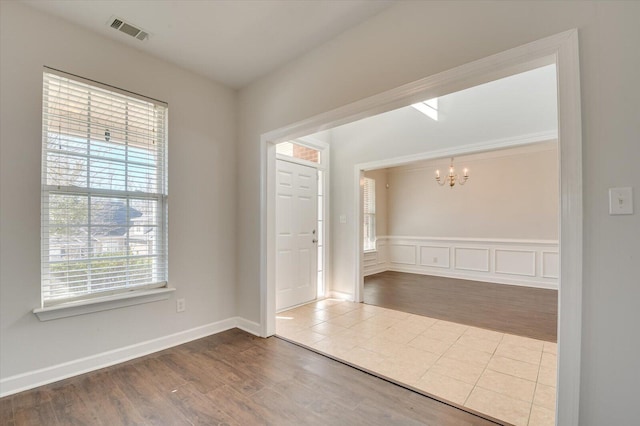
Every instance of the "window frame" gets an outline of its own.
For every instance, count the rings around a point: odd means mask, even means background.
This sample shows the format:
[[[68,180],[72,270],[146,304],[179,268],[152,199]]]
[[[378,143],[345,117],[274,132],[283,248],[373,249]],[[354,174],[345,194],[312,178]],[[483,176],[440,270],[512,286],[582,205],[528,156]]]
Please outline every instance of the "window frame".
[[[168,287],[168,115],[169,111],[167,103],[85,78],[44,66],[43,73],[42,124],[41,227],[41,305],[33,311],[42,320],[80,314],[134,304],[166,299],[173,290]],[[80,167],[81,172],[87,173],[87,187],[56,185],[50,183],[49,156],[51,150],[49,146],[50,125],[47,121],[48,104],[57,97],[48,90],[47,82],[57,79],[61,82],[69,80],[68,85],[86,86],[89,94],[92,89],[100,93],[100,100],[124,100],[126,110],[130,109],[127,100],[147,103],[151,107],[160,109],[159,116],[153,118],[151,126],[156,134],[162,133],[157,139],[162,144],[147,155],[155,155],[158,163],[153,167],[148,167],[156,180],[142,179],[143,185],[148,185],[146,192],[129,187],[129,179],[134,179],[135,173],[130,174],[136,163],[129,158],[133,145],[129,143],[131,119],[127,114],[122,124],[125,136],[124,158],[116,158],[111,162],[124,170],[125,190],[98,188],[88,185],[91,178],[89,174],[91,162],[104,156],[92,154],[90,148],[97,140],[92,139],[93,128],[90,113],[86,112],[87,140],[87,153],[76,156],[86,158],[86,163]],[[130,217],[131,202],[149,202],[152,206],[149,225],[136,225],[155,229],[156,233],[151,252],[141,255],[128,252],[120,258],[126,259],[124,272],[120,277],[125,279],[124,284],[103,290],[92,290],[88,285],[80,285],[86,291],[69,291],[61,298],[47,297],[46,291],[50,289],[50,267],[52,263],[49,251],[55,225],[49,218],[49,200],[53,194],[87,197],[87,215],[91,215],[90,201],[92,197],[99,197],[105,200],[125,200],[127,236],[127,248],[131,230]],[[151,275],[150,282],[135,283],[130,274],[139,272],[129,261],[137,259],[151,259],[154,265],[142,271]],[[74,259],[69,261],[90,263],[101,257],[91,255],[83,260]],[[61,150],[58,155],[75,157],[69,151]],[[58,133],[74,143],[71,134]],[[91,226],[92,218],[87,216],[87,226]],[[142,139],[148,143],[150,136]],[[53,162],[54,167],[59,167],[59,163]],[[109,147],[109,138],[104,145]],[[92,249],[90,243],[86,249]],[[63,173],[70,171],[63,168]]]
[[[363,184],[363,252],[373,252],[377,250],[377,246],[376,242],[377,238],[376,229],[376,190],[375,179],[366,177],[364,177]],[[367,223],[369,226],[369,233],[367,230]]]

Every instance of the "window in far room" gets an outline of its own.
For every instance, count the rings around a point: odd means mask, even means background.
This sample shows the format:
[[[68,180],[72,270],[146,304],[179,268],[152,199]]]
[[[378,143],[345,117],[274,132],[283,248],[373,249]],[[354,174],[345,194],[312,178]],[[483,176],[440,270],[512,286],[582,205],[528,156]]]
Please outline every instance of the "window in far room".
[[[364,222],[364,250],[367,251],[376,249],[376,232],[375,209],[375,180],[370,178],[364,178],[364,201],[363,205],[364,217],[363,224]]]

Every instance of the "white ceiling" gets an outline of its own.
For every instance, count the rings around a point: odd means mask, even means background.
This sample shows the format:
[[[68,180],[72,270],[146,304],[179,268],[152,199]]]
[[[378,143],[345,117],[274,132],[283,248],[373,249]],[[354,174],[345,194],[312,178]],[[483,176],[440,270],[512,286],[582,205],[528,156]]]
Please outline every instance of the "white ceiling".
[[[440,150],[458,146],[502,141],[524,138],[541,141],[553,139],[557,133],[557,92],[555,64],[542,67],[453,93],[438,98],[439,121],[435,121],[410,106],[398,109],[334,128],[331,132],[332,144],[348,143],[355,139],[390,140],[397,144],[404,144],[424,147],[424,152]]]
[[[282,0],[96,0],[89,1],[66,0],[21,0],[27,4],[113,39],[171,62],[232,87],[240,88],[378,13],[393,3],[389,0],[326,0],[304,1]],[[106,25],[113,15],[150,33],[149,40],[139,41]]]

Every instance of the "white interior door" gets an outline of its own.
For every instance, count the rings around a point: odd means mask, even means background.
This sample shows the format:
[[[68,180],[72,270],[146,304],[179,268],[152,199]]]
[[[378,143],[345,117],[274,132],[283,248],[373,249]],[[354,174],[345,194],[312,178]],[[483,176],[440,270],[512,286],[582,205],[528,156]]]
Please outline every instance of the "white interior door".
[[[318,176],[315,168],[281,160],[276,160],[276,243],[277,250],[276,269],[276,310],[280,310],[314,300],[317,295],[317,248],[318,232],[317,228]]]

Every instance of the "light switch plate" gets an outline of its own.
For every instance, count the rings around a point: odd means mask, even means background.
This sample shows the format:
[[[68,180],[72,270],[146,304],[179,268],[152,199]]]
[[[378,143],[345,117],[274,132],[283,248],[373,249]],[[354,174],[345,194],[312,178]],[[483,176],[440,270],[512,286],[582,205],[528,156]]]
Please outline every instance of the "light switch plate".
[[[633,193],[631,187],[622,187],[618,188],[609,188],[609,215],[626,215],[633,214]]]
[[[340,223],[342,224],[346,224],[347,222],[347,218],[346,214],[341,214],[339,218]]]

